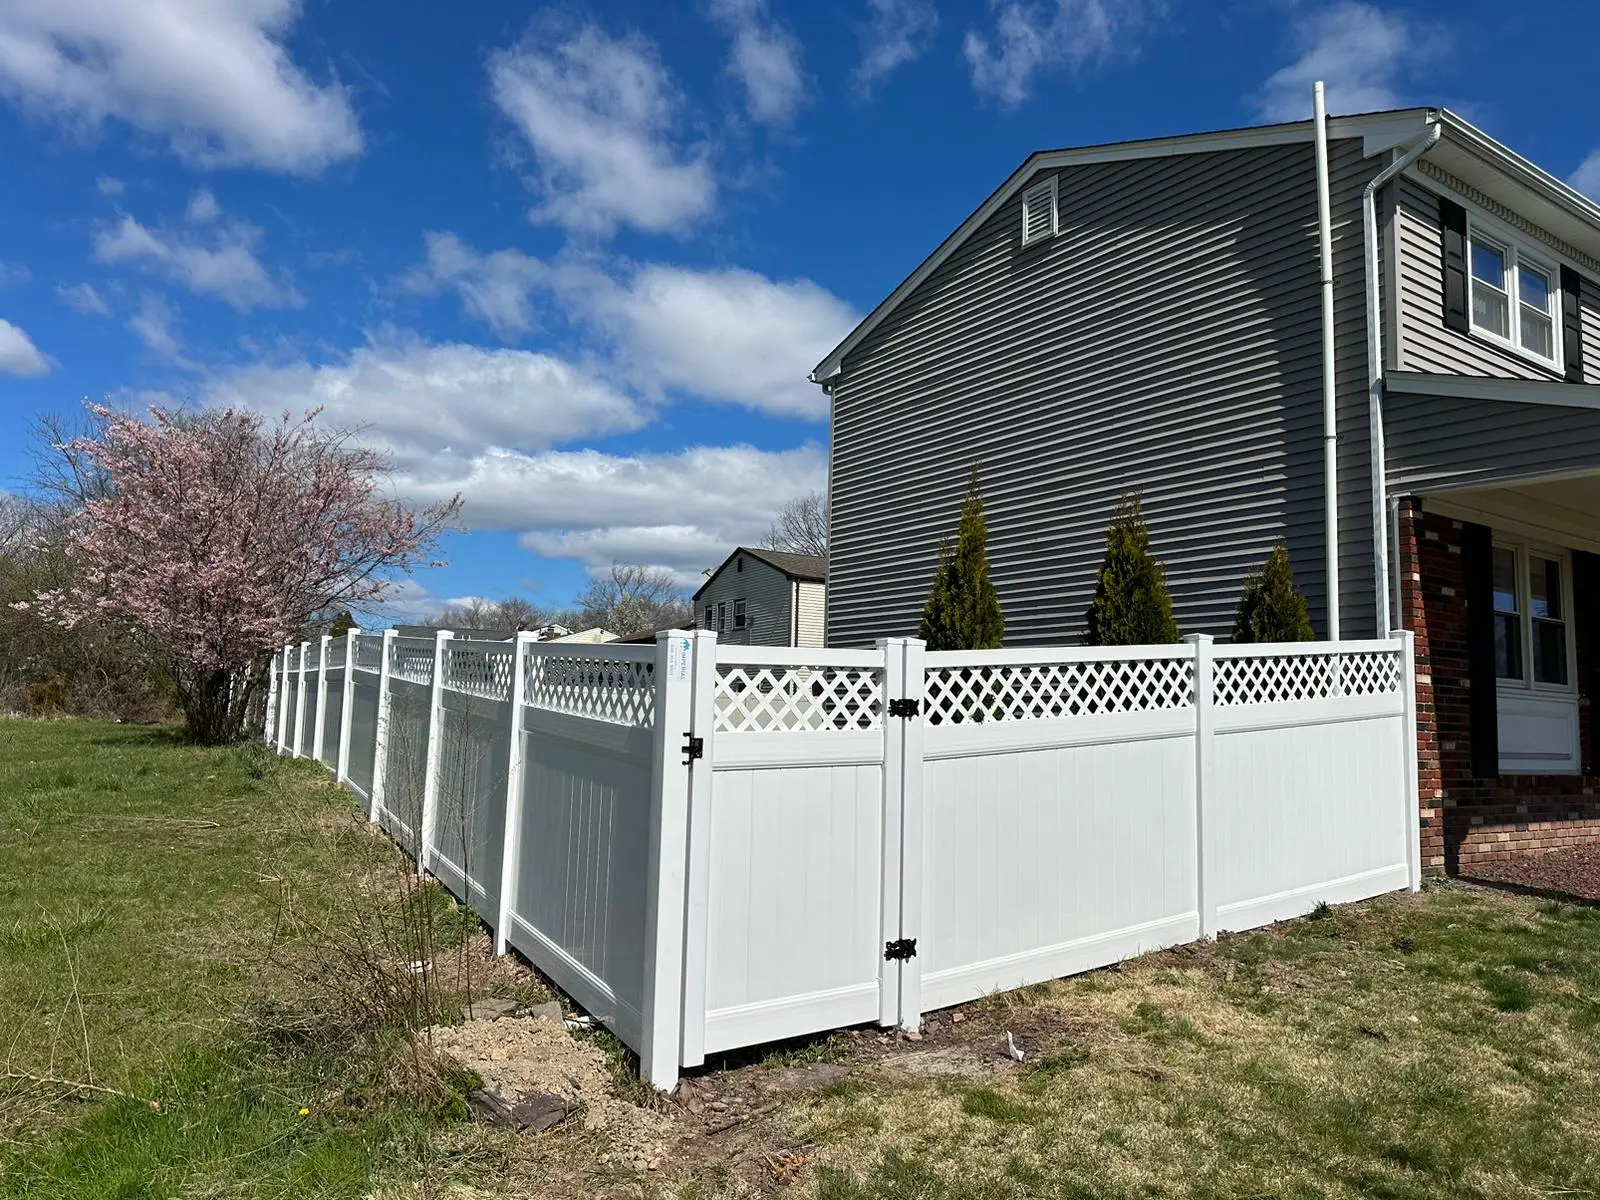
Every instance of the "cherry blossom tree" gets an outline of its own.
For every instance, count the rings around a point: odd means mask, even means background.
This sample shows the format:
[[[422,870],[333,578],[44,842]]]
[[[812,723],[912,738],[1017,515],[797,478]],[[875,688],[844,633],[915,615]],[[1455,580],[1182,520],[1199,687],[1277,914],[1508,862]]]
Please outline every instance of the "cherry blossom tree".
[[[224,744],[240,738],[251,703],[265,683],[267,657],[319,614],[380,598],[395,579],[420,564],[460,510],[460,499],[419,511],[386,493],[389,464],[385,456],[315,422],[319,411],[273,421],[237,408],[193,413],[151,407],[148,420],[91,404],[89,433],[54,444],[66,478],[94,481],[80,492],[65,531],[65,550],[79,568],[72,586],[38,593],[31,604],[39,614],[69,627],[94,619],[123,626],[169,665],[192,738],[203,744]]]

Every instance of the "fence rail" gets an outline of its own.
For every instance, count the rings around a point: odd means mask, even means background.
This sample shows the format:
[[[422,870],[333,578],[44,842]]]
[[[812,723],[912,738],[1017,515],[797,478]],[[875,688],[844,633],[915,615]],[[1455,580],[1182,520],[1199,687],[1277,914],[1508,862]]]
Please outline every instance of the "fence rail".
[[[407,851],[494,928],[497,952],[516,947],[640,1053],[642,1074],[662,1088],[714,1052],[866,1021],[915,1029],[926,1011],[1170,945],[1420,883],[1414,672],[1409,634],[1382,641],[1231,647],[1197,636],[1182,646],[929,653],[916,639],[887,639],[872,651],[722,647],[709,632],[661,634],[654,646],[563,645],[353,632],[285,648],[274,658],[267,736],[282,752],[323,761]]]

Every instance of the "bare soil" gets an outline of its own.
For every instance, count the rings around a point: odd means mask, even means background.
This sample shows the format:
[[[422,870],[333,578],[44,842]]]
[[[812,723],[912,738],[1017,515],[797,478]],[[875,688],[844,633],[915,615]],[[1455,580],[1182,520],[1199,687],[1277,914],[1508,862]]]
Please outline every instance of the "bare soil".
[[[1600,845],[1574,847],[1525,855],[1506,861],[1473,867],[1463,875],[1475,881],[1508,885],[1538,892],[1553,893],[1591,902],[1600,902]]]

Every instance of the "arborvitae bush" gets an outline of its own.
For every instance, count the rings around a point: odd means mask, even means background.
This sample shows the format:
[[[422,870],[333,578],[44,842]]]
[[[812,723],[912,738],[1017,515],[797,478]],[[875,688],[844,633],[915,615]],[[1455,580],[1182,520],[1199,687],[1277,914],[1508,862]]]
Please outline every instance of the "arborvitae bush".
[[[1280,541],[1260,569],[1246,578],[1231,639],[1238,643],[1265,643],[1311,641],[1315,638],[1305,598],[1296,586],[1286,545]]]
[[[991,577],[986,551],[987,531],[977,472],[974,468],[962,511],[958,535],[954,547],[943,541],[939,547],[939,561],[921,621],[920,634],[931,650],[991,649],[1001,647],[1005,621]]]
[[[1131,493],[1120,500],[1109,525],[1105,559],[1097,575],[1096,591],[1087,614],[1089,643],[1099,646],[1169,644],[1180,640],[1161,564],[1150,552],[1149,535],[1143,516],[1140,495]]]

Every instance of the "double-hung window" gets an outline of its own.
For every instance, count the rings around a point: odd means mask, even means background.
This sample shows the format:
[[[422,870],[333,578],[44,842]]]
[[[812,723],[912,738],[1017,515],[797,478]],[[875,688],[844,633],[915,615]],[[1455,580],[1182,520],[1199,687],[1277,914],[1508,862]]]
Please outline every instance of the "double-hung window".
[[[727,628],[727,606],[726,602],[717,602],[717,619],[716,628],[718,632],[725,632]]]
[[[1473,332],[1511,347],[1553,368],[1561,362],[1559,296],[1556,270],[1531,249],[1474,221],[1469,228],[1469,276],[1471,321]]]
[[[1493,551],[1494,652],[1498,691],[1500,758],[1503,773],[1534,773],[1578,770],[1578,732],[1571,605],[1570,557],[1564,552],[1497,538]]]
[[[734,629],[739,630],[746,628],[746,602],[742,599],[736,599],[733,603],[733,615]]]

